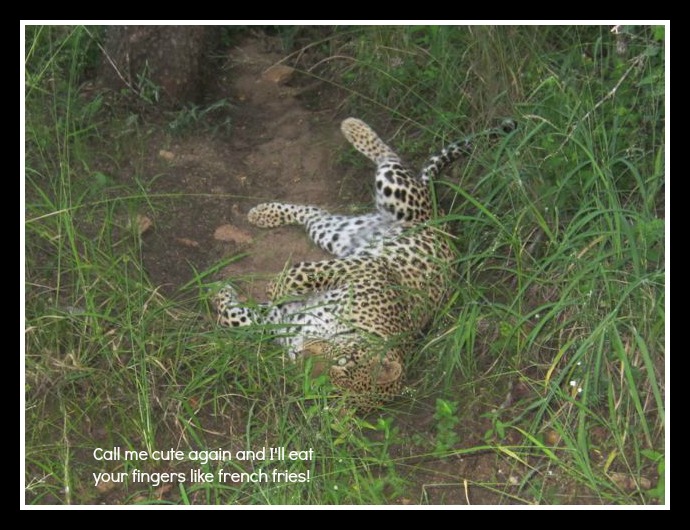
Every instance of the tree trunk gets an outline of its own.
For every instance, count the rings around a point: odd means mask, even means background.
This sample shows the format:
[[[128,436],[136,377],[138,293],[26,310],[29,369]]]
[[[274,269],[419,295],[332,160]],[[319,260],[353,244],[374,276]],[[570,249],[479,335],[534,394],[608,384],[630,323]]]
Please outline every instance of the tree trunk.
[[[188,102],[199,102],[203,95],[208,63],[208,47],[213,28],[206,26],[115,26],[108,28],[104,46],[105,50],[100,73],[101,83],[106,87],[117,90],[126,87],[131,89],[144,98],[155,101],[167,107],[173,107]]]

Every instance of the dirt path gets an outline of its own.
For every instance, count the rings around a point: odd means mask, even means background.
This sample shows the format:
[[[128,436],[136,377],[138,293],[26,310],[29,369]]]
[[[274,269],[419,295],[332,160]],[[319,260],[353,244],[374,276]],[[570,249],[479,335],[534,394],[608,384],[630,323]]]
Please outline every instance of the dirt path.
[[[231,133],[224,139],[210,132],[178,139],[171,145],[162,145],[160,139],[154,139],[150,171],[162,175],[155,182],[155,193],[183,194],[183,198],[172,201],[170,209],[157,212],[154,221],[155,230],[146,235],[145,264],[153,282],[170,294],[193,278],[194,270],[203,271],[226,258],[246,253],[244,257],[228,265],[217,276],[249,281],[242,287],[250,296],[262,298],[266,279],[284,268],[287,263],[324,258],[326,254],[314,247],[299,228],[289,227],[261,231],[246,222],[246,211],[260,202],[275,200],[315,204],[327,207],[343,207],[343,197],[357,192],[345,189],[357,183],[350,173],[340,174],[333,168],[336,154],[345,141],[339,134],[339,118],[323,97],[318,110],[307,110],[303,103],[304,88],[300,88],[298,76],[278,63],[282,56],[269,50],[270,42],[251,38],[233,49],[228,59],[225,79],[219,79],[217,99],[225,98],[233,104]],[[358,190],[363,201],[368,199],[366,190]]]

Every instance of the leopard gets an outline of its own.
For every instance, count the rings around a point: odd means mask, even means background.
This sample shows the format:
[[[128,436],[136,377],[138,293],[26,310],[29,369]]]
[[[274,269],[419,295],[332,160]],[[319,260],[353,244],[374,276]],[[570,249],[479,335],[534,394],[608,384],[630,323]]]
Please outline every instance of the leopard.
[[[300,224],[316,245],[334,257],[328,259],[295,263],[274,279],[267,290],[268,302],[253,306],[242,301],[230,282],[217,291],[214,301],[219,325],[232,328],[268,324],[274,339],[283,347],[291,360],[317,359],[322,372],[326,372],[338,394],[348,396],[348,403],[356,408],[368,410],[399,395],[405,382],[406,362],[418,342],[419,333],[423,332],[453,287],[453,265],[457,258],[457,251],[445,224],[438,219],[443,215],[433,200],[432,182],[450,163],[471,152],[472,143],[468,138],[451,144],[429,158],[416,174],[387,143],[364,121],[351,117],[341,121],[341,132],[354,148],[376,165],[374,177],[375,211],[354,215],[332,213],[318,206],[278,202],[260,203],[247,213],[249,223],[262,229]]]

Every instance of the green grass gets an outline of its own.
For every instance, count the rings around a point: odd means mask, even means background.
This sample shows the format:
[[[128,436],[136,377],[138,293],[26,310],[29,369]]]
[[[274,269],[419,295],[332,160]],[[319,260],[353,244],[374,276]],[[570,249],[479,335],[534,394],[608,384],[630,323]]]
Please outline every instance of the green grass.
[[[369,417],[351,416],[332,403],[327,380],[309,377],[310,368],[283,362],[280,350],[263,333],[216,330],[206,295],[211,271],[202,271],[174,300],[162,295],[145,274],[136,217],[186,197],[158,197],[149,193],[150,178],[141,173],[125,184],[100,171],[99,156],[116,165],[128,156],[138,168],[146,155],[138,147],[151,131],[123,115],[111,120],[102,97],[80,98],[80,85],[98,57],[94,31],[85,28],[39,27],[26,29],[25,307],[24,424],[25,450],[25,496],[27,504],[150,503],[209,504],[368,504],[458,502],[458,498],[437,493],[463,487],[463,478],[505,503],[655,504],[664,502],[665,422],[665,211],[664,28],[625,27],[617,37],[606,27],[471,27],[341,28],[322,39],[311,74],[346,90],[349,112],[371,122],[416,164],[440,145],[510,116],[518,120],[519,130],[496,143],[479,142],[474,155],[434,186],[456,238],[458,284],[411,362],[409,393]],[[93,472],[132,473],[135,468],[148,473],[264,469],[311,474],[307,483],[171,484],[150,485],[132,482],[94,487]],[[118,447],[137,451],[225,449],[235,451],[281,446],[291,450],[314,450],[314,460],[281,462],[95,461],[92,449]],[[491,478],[461,477],[433,466],[478,455],[496,464]],[[193,128],[200,110],[180,114],[180,123]],[[300,31],[290,30],[290,42],[300,43]],[[628,50],[620,56],[615,50],[624,39]]]

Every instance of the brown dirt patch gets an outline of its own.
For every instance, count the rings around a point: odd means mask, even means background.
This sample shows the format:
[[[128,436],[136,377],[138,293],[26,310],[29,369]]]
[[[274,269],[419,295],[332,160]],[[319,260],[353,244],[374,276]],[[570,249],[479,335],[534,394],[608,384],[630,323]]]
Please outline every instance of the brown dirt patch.
[[[264,40],[252,39],[233,49],[225,69],[227,73],[218,83],[216,99],[224,98],[233,103],[231,135],[227,138],[220,138],[211,132],[176,139],[168,146],[163,136],[153,138],[150,151],[155,154],[147,171],[160,175],[154,182],[151,193],[183,197],[171,201],[170,209],[153,213],[154,228],[145,237],[144,261],[152,281],[170,295],[194,277],[194,271],[205,270],[224,259],[246,253],[245,257],[228,265],[218,274],[218,278],[252,278],[261,280],[282,270],[288,263],[325,258],[326,254],[307,241],[302,230],[290,227],[267,231],[249,225],[246,220],[246,212],[257,203],[271,200],[316,204],[335,209],[343,206],[341,199],[344,193],[368,199],[361,189],[352,189],[356,179],[346,179],[347,172],[335,170],[335,154],[345,141],[340,135],[335,107],[322,98],[320,108],[307,110],[302,103],[300,81],[294,73],[279,65],[281,55],[271,52]],[[248,294],[262,299],[264,281],[247,283]]]

